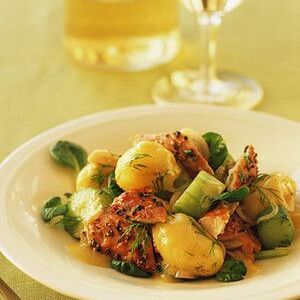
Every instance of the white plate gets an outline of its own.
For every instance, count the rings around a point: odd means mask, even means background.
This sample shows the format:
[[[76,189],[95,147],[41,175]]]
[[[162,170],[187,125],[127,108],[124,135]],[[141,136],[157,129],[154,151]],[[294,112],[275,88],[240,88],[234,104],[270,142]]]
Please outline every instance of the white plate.
[[[65,248],[72,240],[65,232],[46,227],[40,217],[40,208],[48,197],[73,190],[73,178],[71,173],[53,163],[48,154],[49,145],[59,139],[67,139],[81,144],[89,151],[98,148],[108,148],[119,153],[129,146],[128,137],[134,133],[155,132],[191,127],[203,132],[210,130],[219,132],[224,136],[233,155],[239,155],[246,144],[253,143],[257,149],[262,170],[267,171],[281,170],[291,174],[299,174],[300,166],[300,124],[276,117],[253,112],[248,112],[224,108],[191,105],[186,107],[173,105],[168,107],[146,106],[104,112],[89,116],[64,124],[39,135],[22,146],[9,156],[2,164],[0,170],[0,249],[4,255],[29,276],[58,291],[78,298],[123,300],[128,299],[181,299],[230,299],[234,297],[244,299],[248,298],[265,299],[285,299],[296,295],[300,296],[300,241],[296,242],[291,255],[262,262],[261,270],[257,275],[235,283],[220,283],[212,280],[176,283],[163,283],[149,279],[139,279],[126,276],[111,270],[85,264],[71,257]]]

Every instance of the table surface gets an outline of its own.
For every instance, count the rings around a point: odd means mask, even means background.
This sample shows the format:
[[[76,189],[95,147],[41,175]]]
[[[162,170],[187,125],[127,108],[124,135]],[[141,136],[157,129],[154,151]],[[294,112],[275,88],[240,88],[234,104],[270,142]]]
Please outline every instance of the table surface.
[[[166,74],[172,70],[185,67],[197,67],[197,57],[196,36],[192,17],[186,13],[183,19],[185,36],[184,45],[178,57],[169,64],[144,73],[120,74],[107,74],[73,65],[65,54],[62,46],[63,30],[63,0],[11,0],[0,2],[0,152],[0,162],[10,152],[28,139],[41,132],[58,124],[77,117],[102,110],[131,105],[151,103],[150,90],[154,83],[161,75]],[[219,35],[220,47],[218,57],[220,68],[239,72],[257,79],[264,86],[265,96],[257,110],[300,121],[300,1],[290,0],[284,4],[282,0],[267,0],[261,1],[247,0],[240,7],[224,18],[224,22]],[[53,291],[31,279],[16,268],[0,254],[0,275],[15,291],[22,299],[71,299]]]

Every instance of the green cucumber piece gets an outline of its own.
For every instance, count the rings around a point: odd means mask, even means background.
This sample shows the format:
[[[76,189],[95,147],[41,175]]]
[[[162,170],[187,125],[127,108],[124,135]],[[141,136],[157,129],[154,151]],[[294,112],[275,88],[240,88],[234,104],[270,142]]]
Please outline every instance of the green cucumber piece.
[[[78,217],[83,223],[87,223],[94,217],[111,204],[114,198],[114,196],[104,189],[100,190],[91,188],[87,188],[76,192],[70,197],[68,204],[68,215]]]
[[[209,209],[213,203],[215,198],[219,196],[225,189],[225,185],[221,182],[211,175],[204,171],[201,171],[192,182],[176,202],[173,207],[174,213],[183,213],[197,219],[205,214]]]
[[[273,258],[285,256],[289,254],[289,248],[284,247],[286,248],[281,247],[283,248],[278,248],[270,250],[263,250],[255,254],[255,259],[258,260],[268,259]]]
[[[273,249],[277,247],[285,247],[289,246],[293,242],[295,235],[295,228],[289,215],[287,210],[283,206],[279,206],[276,215],[266,220],[260,221],[257,226],[257,231],[259,239],[261,243],[265,249]],[[267,208],[258,215],[258,219],[265,215],[270,214],[270,210],[271,209]]]

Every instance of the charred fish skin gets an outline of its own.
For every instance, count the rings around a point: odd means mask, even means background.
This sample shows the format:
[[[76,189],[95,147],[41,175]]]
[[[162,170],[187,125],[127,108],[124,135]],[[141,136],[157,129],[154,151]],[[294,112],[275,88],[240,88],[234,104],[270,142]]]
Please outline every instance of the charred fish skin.
[[[125,192],[115,199],[110,208],[91,222],[87,228],[87,238],[90,246],[97,251],[101,252],[112,257],[112,258],[133,263],[141,269],[151,273],[157,270],[151,233],[149,224],[161,222],[166,222],[167,218],[166,202],[154,196],[148,187],[143,189],[136,189]]]

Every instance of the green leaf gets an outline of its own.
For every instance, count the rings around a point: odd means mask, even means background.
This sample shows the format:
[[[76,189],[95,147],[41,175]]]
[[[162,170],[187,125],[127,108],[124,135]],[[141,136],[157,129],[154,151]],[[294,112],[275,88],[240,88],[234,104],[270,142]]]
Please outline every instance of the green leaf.
[[[216,275],[217,280],[220,281],[225,282],[229,282],[241,280],[243,279],[247,272],[245,265],[242,261],[231,259],[227,259],[224,264],[222,268]]]
[[[152,276],[149,273],[139,268],[134,264],[132,263],[121,261],[114,259],[111,262],[111,266],[117,271],[127,275],[132,276],[146,278]]]
[[[73,237],[78,239],[79,237],[78,230],[77,230],[79,225],[81,222],[80,218],[75,216],[70,216],[72,215],[65,214],[60,222],[63,226],[65,230],[65,231]]]
[[[209,165],[215,170],[224,162],[227,157],[228,154],[228,150],[223,138],[219,134],[212,132],[208,132],[203,135],[203,137],[207,143],[210,151],[209,161]]]
[[[57,143],[53,145],[50,149],[50,154],[53,159],[58,163],[75,170],[78,172],[86,165],[87,161],[87,152],[80,146],[74,143],[66,141],[58,141]]]
[[[115,171],[111,172],[108,178],[108,189],[114,197],[117,197],[124,192],[117,184],[115,177]]]
[[[49,200],[46,203],[43,207],[42,210],[41,215],[44,222],[49,222],[55,217],[64,215],[67,211],[67,206],[63,204],[62,205],[61,198],[59,197],[54,197]]]
[[[79,239],[79,235],[78,230],[80,226],[81,221],[79,217],[73,215],[69,208],[69,203],[72,198],[73,197],[70,198],[68,203],[67,204],[63,204],[60,197],[54,197],[49,200],[46,203],[43,207],[41,212],[41,216],[44,221],[44,222],[48,223],[49,222],[56,217],[60,217],[56,223],[55,224],[55,225],[60,224],[63,226],[64,230],[72,236]]]
[[[221,195],[214,199],[214,201],[225,201],[229,203],[233,203],[241,201],[249,195],[249,187],[248,189],[247,185],[236,190],[226,192],[221,194]]]

